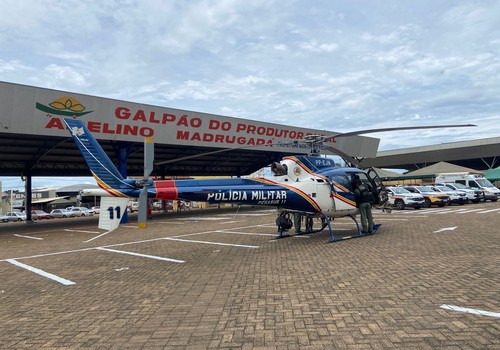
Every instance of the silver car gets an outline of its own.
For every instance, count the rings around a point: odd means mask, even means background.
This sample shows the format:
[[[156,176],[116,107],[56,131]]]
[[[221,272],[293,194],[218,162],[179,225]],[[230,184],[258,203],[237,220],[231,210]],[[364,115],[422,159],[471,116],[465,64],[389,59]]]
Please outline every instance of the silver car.
[[[50,214],[55,218],[61,218],[74,217],[77,216],[73,213],[65,209],[55,209],[50,212]]]
[[[8,212],[7,215],[9,221],[25,221],[26,219],[26,214],[19,212]]]

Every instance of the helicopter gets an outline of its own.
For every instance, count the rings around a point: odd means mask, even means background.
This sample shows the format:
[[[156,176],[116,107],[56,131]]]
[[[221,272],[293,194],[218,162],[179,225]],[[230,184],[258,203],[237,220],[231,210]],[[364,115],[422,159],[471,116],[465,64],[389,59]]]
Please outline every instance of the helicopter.
[[[66,117],[64,121],[100,189],[82,190],[83,195],[101,196],[101,208],[98,227],[111,231],[117,228],[125,212],[129,198],[139,198],[139,208],[138,223],[140,228],[146,228],[146,209],[147,199],[195,201],[216,204],[225,204],[230,203],[257,206],[277,207],[278,211],[276,222],[279,238],[290,236],[287,232],[293,226],[290,215],[299,215],[305,218],[305,234],[318,233],[328,228],[331,242],[365,236],[356,220],[357,210],[353,185],[356,180],[360,180],[373,192],[374,206],[383,207],[388,200],[388,193],[374,169],[363,170],[357,167],[361,165],[361,161],[326,143],[326,141],[342,137],[378,132],[400,130],[475,126],[470,124],[462,125],[418,126],[363,130],[327,136],[321,135],[308,135],[301,141],[292,141],[306,143],[310,150],[308,155],[287,156],[270,165],[272,175],[268,177],[213,179],[152,180],[149,177],[153,169],[154,153],[152,138],[146,138],[144,144],[144,176],[140,179],[129,179],[123,177],[88,129],[83,121]],[[357,235],[339,238],[335,237],[331,224],[335,219],[348,216],[353,219],[357,228]],[[347,167],[340,167],[335,164],[333,159],[321,157],[320,152],[324,149],[339,155],[352,165]],[[313,223],[314,219],[321,219],[321,227],[315,229]],[[378,229],[381,225],[375,225],[374,230]]]

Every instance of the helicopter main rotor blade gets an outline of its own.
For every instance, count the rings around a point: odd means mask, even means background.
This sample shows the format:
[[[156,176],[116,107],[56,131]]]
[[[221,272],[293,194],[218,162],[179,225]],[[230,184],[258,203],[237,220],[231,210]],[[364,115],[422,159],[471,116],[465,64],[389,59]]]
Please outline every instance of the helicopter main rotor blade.
[[[384,132],[404,130],[426,129],[443,128],[469,127],[478,126],[473,124],[459,124],[455,125],[445,125],[423,126],[418,126],[398,127],[371,129],[361,130],[337,134],[337,135],[327,136],[322,140],[326,141],[340,137],[344,137],[360,135],[371,133]]]
[[[215,154],[227,152],[235,150],[254,148],[257,146],[267,146],[265,145],[246,145],[248,146],[244,146],[233,148],[226,148],[193,155],[187,156],[182,157],[156,163],[156,165],[161,165],[178,162],[179,161],[191,159],[205,156]],[[287,145],[294,142],[289,142],[285,143],[279,143],[267,145],[268,147]],[[299,142],[301,141],[296,141]]]
[[[449,125],[427,126],[394,127],[390,128],[369,129],[337,134],[329,136],[319,136],[317,141],[322,142],[340,137],[344,137],[353,136],[371,133],[403,130],[422,129],[443,128],[466,127],[477,126],[473,124],[461,124],[459,125]],[[195,158],[237,150],[243,149],[254,148],[262,145],[248,145],[234,148],[227,148],[181,157],[156,163],[156,165],[162,165]],[[308,140],[295,140],[290,142],[285,142],[267,145],[270,146],[268,147],[295,144],[308,144]],[[342,152],[342,156],[345,159],[355,164],[359,164],[359,162],[336,148],[333,148],[329,151],[341,155],[339,152]]]
[[[341,157],[346,161],[359,167],[362,164],[358,160],[348,155],[344,152],[340,150],[339,149],[329,145],[324,145],[322,149],[327,150],[333,153],[334,154],[336,154]]]

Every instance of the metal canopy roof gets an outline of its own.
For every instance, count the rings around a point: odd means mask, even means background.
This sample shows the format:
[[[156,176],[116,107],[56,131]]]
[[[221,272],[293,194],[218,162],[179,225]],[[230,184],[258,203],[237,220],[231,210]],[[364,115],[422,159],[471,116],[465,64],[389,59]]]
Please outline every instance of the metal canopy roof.
[[[84,160],[72,139],[42,135],[38,136],[32,135],[0,133],[0,176],[14,176],[27,175],[27,169],[31,169],[31,176],[90,176],[91,174]],[[152,176],[194,176],[211,175],[215,176],[234,175],[246,175],[256,171],[287,154],[274,152],[239,149],[180,161],[159,166],[155,166]],[[215,149],[203,147],[191,147],[155,144],[155,163],[179,158],[189,155],[195,155],[205,153]],[[130,152],[127,163],[127,175],[132,176],[143,176],[143,143],[126,142],[130,145]],[[118,165],[118,141],[98,140],[102,147],[114,163]]]
[[[68,138],[50,136],[0,133],[0,176],[14,176],[27,175],[27,169],[31,169],[31,176],[91,176],[90,171],[72,139]],[[377,158],[364,159],[361,165],[389,168],[399,168],[413,170],[444,160],[450,163],[478,170],[486,170],[497,165],[500,160],[500,137],[478,140],[379,152]],[[274,161],[278,161],[284,156],[293,154],[245,149],[235,149],[221,153],[206,155],[162,165],[156,165],[152,176],[208,176],[247,175],[258,170]],[[155,163],[176,159],[191,155],[199,155],[216,149],[214,148],[155,144]],[[129,176],[143,176],[143,143],[128,142],[130,149],[127,164],[127,172]],[[114,163],[118,164],[118,141],[99,140],[100,144]]]
[[[370,167],[373,166],[381,168],[386,168],[414,170],[442,161],[478,170],[485,170],[497,166],[500,161],[500,137],[494,137],[469,141],[457,142],[425,146],[378,152],[376,158],[367,158],[362,161],[362,166]]]

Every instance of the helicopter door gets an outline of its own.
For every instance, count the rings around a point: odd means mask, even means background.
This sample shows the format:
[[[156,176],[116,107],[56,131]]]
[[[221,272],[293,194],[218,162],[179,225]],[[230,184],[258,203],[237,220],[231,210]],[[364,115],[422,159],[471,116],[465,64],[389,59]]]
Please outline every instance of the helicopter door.
[[[375,195],[378,200],[376,204],[380,206],[384,205],[388,200],[388,195],[387,191],[380,178],[376,172],[373,168],[369,168],[367,172],[368,177],[370,178],[374,186],[374,191],[376,191]]]

